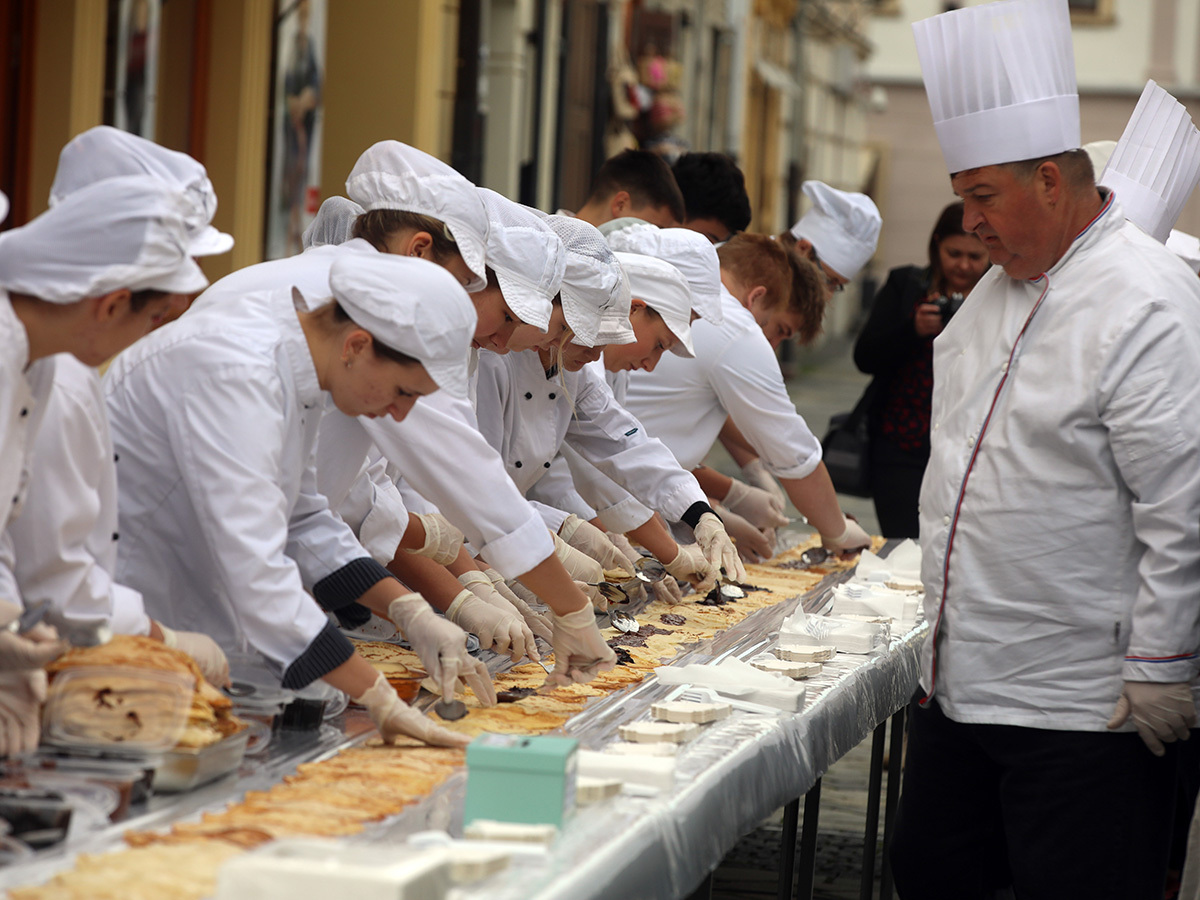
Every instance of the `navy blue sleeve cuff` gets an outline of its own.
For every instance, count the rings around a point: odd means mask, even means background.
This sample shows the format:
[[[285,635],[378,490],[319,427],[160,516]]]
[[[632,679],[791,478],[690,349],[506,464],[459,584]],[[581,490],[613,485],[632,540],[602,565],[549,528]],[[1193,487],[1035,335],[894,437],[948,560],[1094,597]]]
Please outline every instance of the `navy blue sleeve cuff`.
[[[701,501],[697,501],[686,510],[681,517],[681,520],[694,530],[700,519],[703,514],[708,513],[716,514],[714,510],[705,502]]]
[[[324,676],[351,658],[355,652],[353,644],[330,621],[322,630],[299,657],[285,670],[281,686],[290,689],[299,689]]]
[[[354,603],[374,585],[385,579],[394,577],[385,567],[370,557],[363,557],[354,560],[320,580],[313,586],[313,596],[321,607],[327,610],[335,611]]]

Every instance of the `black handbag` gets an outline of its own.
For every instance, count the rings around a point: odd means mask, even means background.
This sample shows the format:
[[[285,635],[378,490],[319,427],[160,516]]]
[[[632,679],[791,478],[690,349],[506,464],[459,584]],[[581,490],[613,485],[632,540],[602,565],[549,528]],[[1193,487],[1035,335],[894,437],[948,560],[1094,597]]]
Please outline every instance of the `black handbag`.
[[[872,380],[852,411],[831,416],[829,428],[822,442],[824,462],[837,492],[862,497],[872,497],[869,458],[869,416],[878,389],[876,381]]]

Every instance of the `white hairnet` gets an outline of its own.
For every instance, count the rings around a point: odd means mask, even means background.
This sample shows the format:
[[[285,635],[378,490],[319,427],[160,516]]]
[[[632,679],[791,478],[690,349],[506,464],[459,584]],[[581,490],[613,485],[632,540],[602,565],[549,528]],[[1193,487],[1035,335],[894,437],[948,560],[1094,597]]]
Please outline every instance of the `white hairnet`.
[[[362,207],[353,201],[336,195],[328,198],[322,203],[315,217],[305,230],[302,237],[302,246],[304,250],[311,247],[342,244],[351,239],[355,221],[364,211]]]

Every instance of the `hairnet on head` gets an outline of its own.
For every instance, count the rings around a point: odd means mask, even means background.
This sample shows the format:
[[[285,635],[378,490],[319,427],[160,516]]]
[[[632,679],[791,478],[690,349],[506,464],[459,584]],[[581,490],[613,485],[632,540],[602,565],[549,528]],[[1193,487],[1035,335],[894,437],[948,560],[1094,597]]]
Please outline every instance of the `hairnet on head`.
[[[689,228],[676,227],[660,229],[648,222],[610,233],[607,237],[610,246],[616,251],[640,254],[660,259],[674,266],[686,279],[691,292],[694,312],[705,320],[717,325],[722,324],[720,261],[715,246],[703,235]]]
[[[302,234],[302,249],[308,249],[312,247],[342,244],[351,239],[354,225],[357,219],[364,211],[362,207],[347,198],[335,195],[326,199],[321,205],[316,215]]]
[[[202,291],[209,282],[190,255],[190,240],[185,224],[189,204],[182,194],[155,177],[142,175],[106,179],[75,191],[25,226],[0,234],[0,287],[11,292],[27,294],[45,301],[65,304],[123,289],[136,290],[151,289],[183,294]]]
[[[695,354],[690,326],[693,302],[688,283],[680,271],[668,262],[641,254],[619,252],[615,253],[629,280],[632,297],[643,301],[661,317],[674,336],[678,339],[671,349],[675,354],[685,358],[693,358]],[[697,233],[699,237],[711,246],[709,242]]]
[[[133,175],[151,175],[183,193],[188,203],[186,226],[189,237],[189,254],[194,257],[220,254],[232,249],[234,238],[210,225],[217,208],[217,197],[205,167],[187,154],[170,150],[139,136],[108,126],[96,126],[75,137],[62,149],[49,200],[51,208],[79,189],[105,179]]]
[[[551,300],[560,292],[566,265],[566,253],[562,242],[543,220],[524,207],[489,189],[478,188],[489,218],[489,233],[487,247],[488,266],[494,271],[505,301],[518,318],[543,332],[547,331],[553,308]]]

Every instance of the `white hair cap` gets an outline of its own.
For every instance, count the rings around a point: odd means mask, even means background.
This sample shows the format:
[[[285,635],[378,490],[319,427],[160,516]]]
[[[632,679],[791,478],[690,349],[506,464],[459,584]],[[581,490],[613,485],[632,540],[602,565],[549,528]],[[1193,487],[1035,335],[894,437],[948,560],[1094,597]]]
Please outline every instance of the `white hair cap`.
[[[566,265],[566,252],[561,240],[541,218],[522,206],[489,189],[479,188],[489,220],[489,232],[487,246],[488,265],[493,270],[506,303],[520,320],[546,333],[553,309],[552,300],[560,292]]]
[[[881,217],[875,204],[867,195],[837,190],[819,181],[805,181],[802,186],[803,193],[812,201],[813,207],[789,230],[797,240],[806,239],[812,244],[821,260],[840,276],[848,281],[854,278],[875,252],[882,223]]]
[[[486,211],[474,185],[451,167],[418,149],[394,140],[377,142],[359,157],[346,182],[347,195],[366,210],[387,209],[417,213],[443,222],[468,268],[475,277],[467,287],[468,291],[478,291],[486,286],[486,247],[489,229]]]
[[[1166,247],[1187,263],[1194,273],[1200,274],[1200,238],[1187,233],[1172,229],[1166,242]]]
[[[120,289],[135,291],[149,289],[182,294],[201,292],[209,282],[190,255],[189,237],[185,224],[189,206],[182,193],[153,176],[140,175],[106,179],[80,189],[22,227],[0,234],[0,288],[64,305]]]
[[[643,301],[661,317],[677,340],[670,350],[683,358],[693,358],[695,354],[690,326],[693,300],[687,281],[681,272],[668,262],[643,254],[617,252],[616,256],[629,279],[632,298]]]
[[[170,150],[145,138],[102,124],[79,134],[63,147],[48,201],[52,207],[77,190],[104,179],[132,175],[151,175],[183,193],[189,204],[186,225],[190,241],[188,252],[193,257],[223,254],[234,246],[234,238],[210,225],[217,208],[216,193],[203,165],[185,153]]]
[[[344,197],[334,195],[323,201],[316,215],[302,234],[302,249],[331,245],[340,245],[350,240],[355,222],[364,211],[358,204]]]
[[[334,297],[353,321],[385,346],[418,360],[441,389],[461,400],[468,397],[468,358],[477,318],[474,306],[460,283],[444,268],[426,260],[389,254],[353,254],[338,254],[330,268],[329,285]]]
[[[646,255],[668,262],[686,278],[692,295],[693,310],[703,319],[717,325],[722,324],[721,287],[720,262],[716,247],[699,232],[683,227],[659,228],[648,222],[609,233],[607,237],[610,246],[616,251]]]

